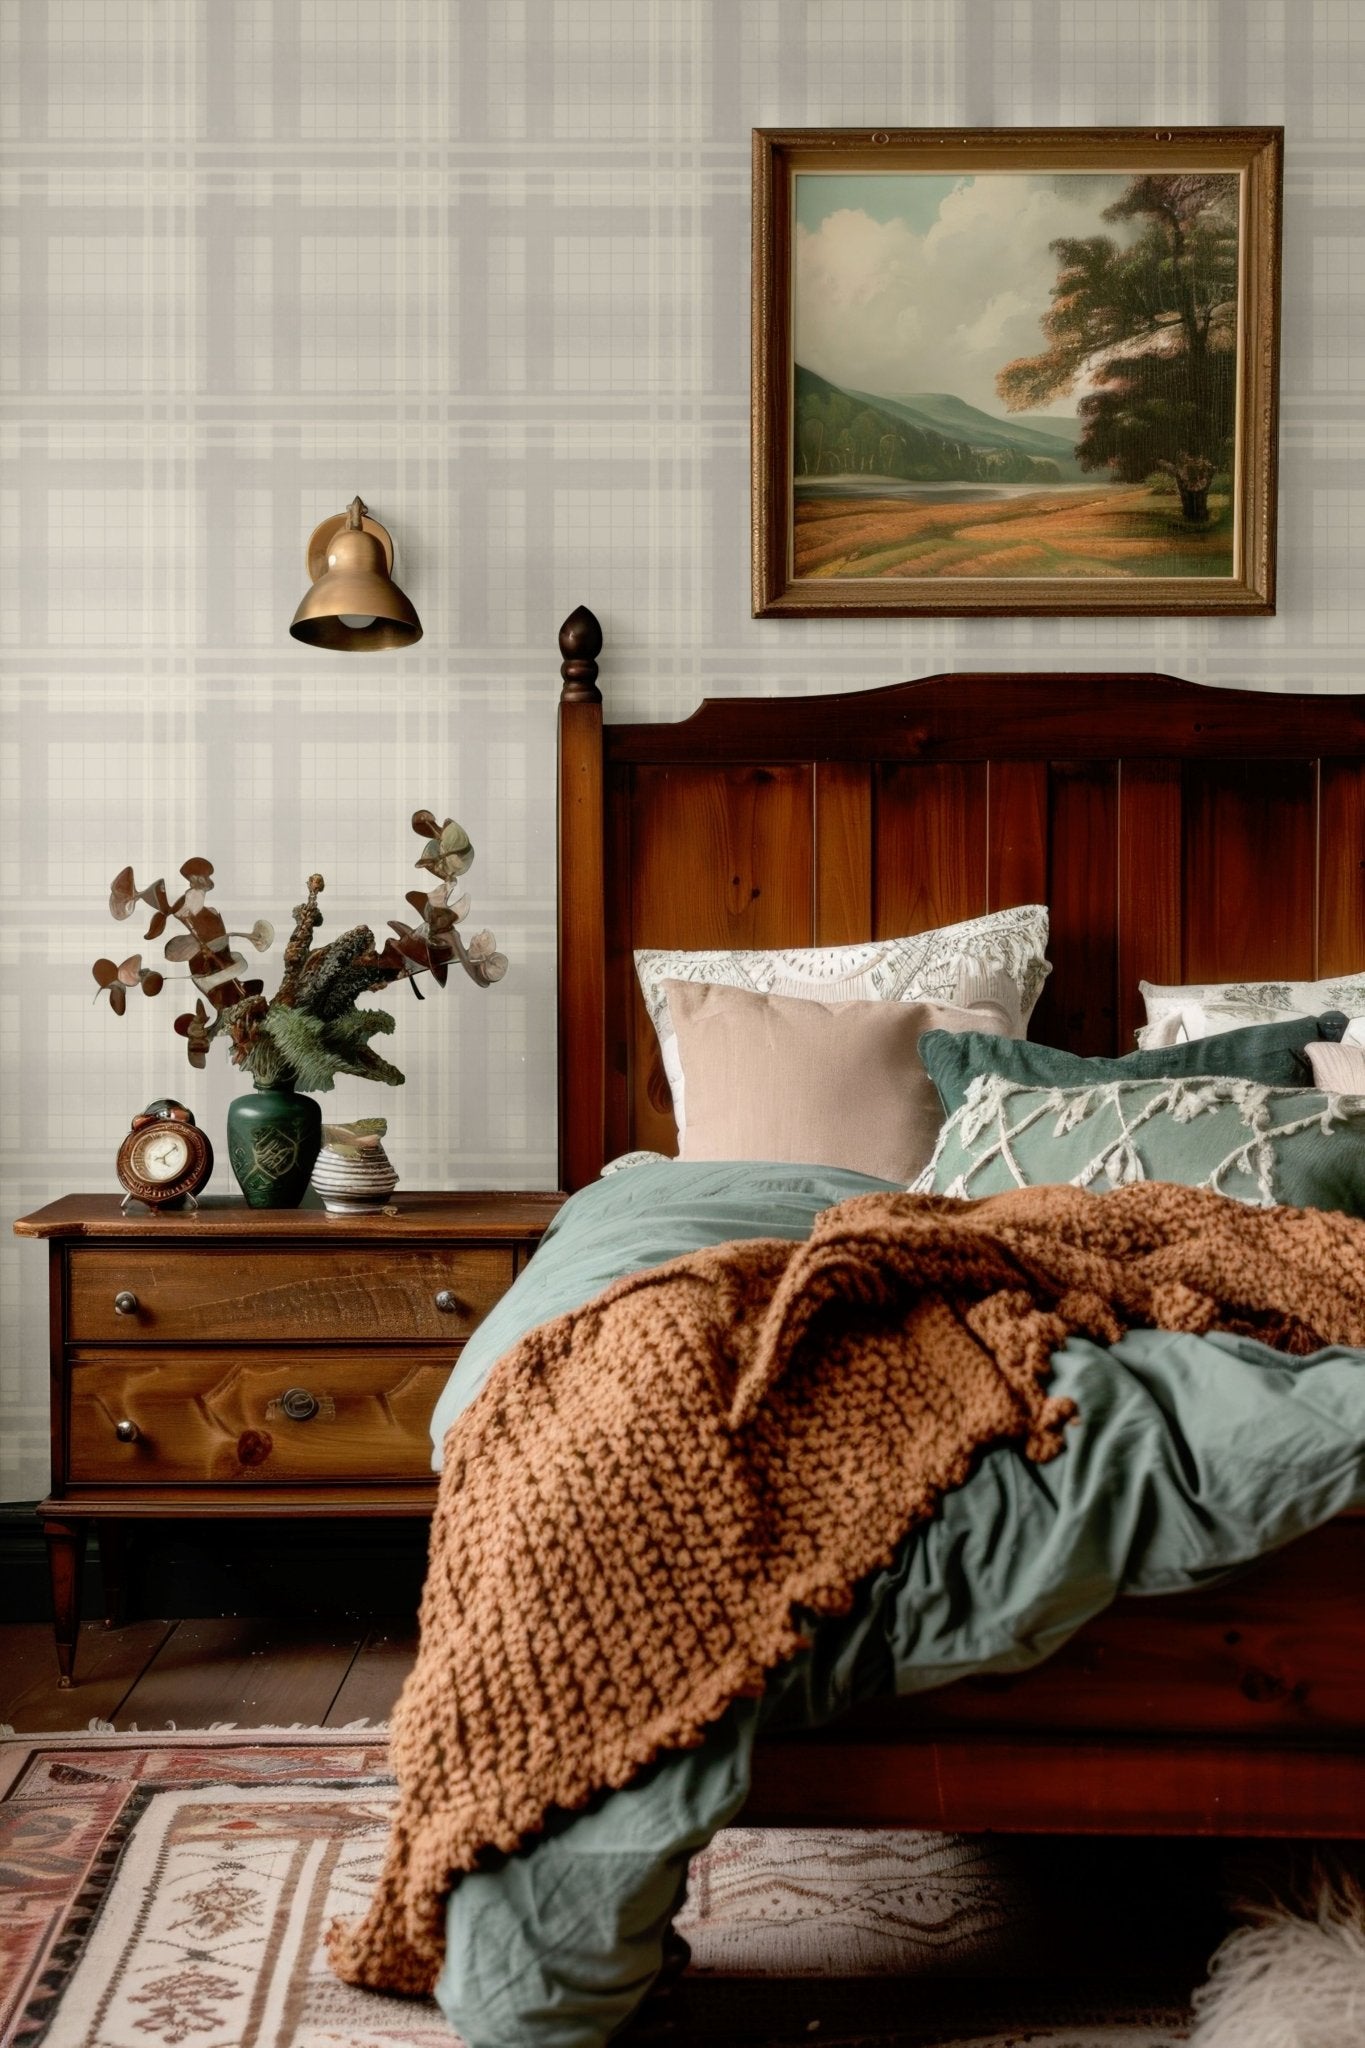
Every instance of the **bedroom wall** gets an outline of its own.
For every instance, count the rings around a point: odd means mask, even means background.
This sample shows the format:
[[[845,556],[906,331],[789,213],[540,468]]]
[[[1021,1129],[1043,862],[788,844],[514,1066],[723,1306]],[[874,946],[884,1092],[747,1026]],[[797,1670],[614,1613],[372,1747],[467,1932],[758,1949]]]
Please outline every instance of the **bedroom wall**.
[[[102,911],[109,878],[128,860],[142,881],[208,854],[233,921],[286,920],[308,870],[320,867],[337,924],[398,913],[416,848],[405,821],[418,803],[457,814],[475,838],[474,901],[514,963],[491,993],[465,985],[399,1009],[400,1092],[342,1086],[326,1105],[339,1116],[388,1112],[392,1153],[408,1185],[544,1185],[554,1181],[552,776],[558,621],[585,600],[607,628],[604,692],[615,715],[675,718],[708,693],[830,690],[956,667],[1164,667],[1213,684],[1333,690],[1364,687],[1365,424],[1365,7],[1347,0],[480,0],[0,0],[3,190],[3,775],[0,1161],[4,1220],[67,1189],[113,1188],[112,1157],[132,1111],[167,1091],[188,1100],[217,1140],[234,1083],[222,1065],[193,1075],[172,1032],[172,991],[118,1019],[90,1003],[89,961],[128,938]],[[755,124],[1133,123],[1284,121],[1288,130],[1280,613],[1273,621],[763,622],[749,618],[747,521],[748,131]],[[349,659],[300,648],[287,637],[310,527],[359,490],[390,527],[427,637],[408,653]],[[45,1285],[41,1253],[6,1240],[0,1306],[0,1498],[31,1498],[46,1486]]]

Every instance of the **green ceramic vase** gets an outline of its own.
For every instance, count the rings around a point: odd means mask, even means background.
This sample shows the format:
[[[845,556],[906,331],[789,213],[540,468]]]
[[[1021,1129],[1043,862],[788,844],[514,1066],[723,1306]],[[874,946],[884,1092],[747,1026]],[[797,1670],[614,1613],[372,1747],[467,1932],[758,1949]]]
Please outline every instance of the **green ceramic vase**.
[[[265,1087],[258,1082],[253,1093],[234,1098],[227,1110],[228,1158],[247,1204],[254,1208],[290,1208],[298,1206],[307,1190],[321,1144],[322,1109],[311,1096],[299,1092],[289,1078]]]

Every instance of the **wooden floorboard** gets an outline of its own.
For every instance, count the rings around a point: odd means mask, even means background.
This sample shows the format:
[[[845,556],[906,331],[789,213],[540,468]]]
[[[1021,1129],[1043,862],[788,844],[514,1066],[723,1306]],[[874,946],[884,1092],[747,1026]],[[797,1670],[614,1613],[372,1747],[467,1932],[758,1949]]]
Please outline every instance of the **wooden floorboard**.
[[[111,1717],[118,1728],[206,1727],[218,1721],[243,1726],[322,1725],[364,1639],[364,1628],[318,1622],[230,1618],[182,1620]]]
[[[47,1623],[15,1623],[0,1628],[0,1723],[10,1723],[19,1733],[85,1730],[92,1719],[110,1720],[176,1626],[165,1620],[143,1620],[116,1630],[106,1630],[102,1623],[92,1620],[82,1625],[72,1687],[60,1690],[52,1630]]]
[[[362,1719],[374,1723],[387,1720],[417,1653],[417,1628],[409,1617],[388,1623],[376,1623],[365,1636],[326,1717],[326,1725],[337,1728]]]

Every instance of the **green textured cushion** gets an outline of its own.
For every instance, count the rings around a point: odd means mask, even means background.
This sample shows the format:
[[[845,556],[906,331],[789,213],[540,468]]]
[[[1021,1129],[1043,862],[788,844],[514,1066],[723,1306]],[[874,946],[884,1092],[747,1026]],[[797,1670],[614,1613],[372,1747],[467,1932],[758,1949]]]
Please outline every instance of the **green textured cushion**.
[[[1285,1204],[1365,1214],[1365,1099],[1234,1079],[1109,1080],[1073,1089],[1022,1086],[1000,1075],[982,1075],[972,1082],[965,1102],[945,1124],[933,1159],[917,1186],[929,1192],[974,1198],[1023,1186],[1068,1183],[1100,1191],[1139,1181],[1164,1181],[1208,1188],[1254,1205]]]
[[[918,1043],[919,1057],[933,1081],[948,1116],[961,1107],[973,1079],[982,1074],[997,1074],[1026,1086],[1073,1087],[1104,1080],[1154,1080],[1211,1075],[1241,1078],[1279,1086],[1311,1086],[1313,1077],[1303,1048],[1320,1039],[1339,1039],[1346,1019],[1337,1012],[1320,1018],[1300,1017],[1242,1028],[1201,1039],[1110,1058],[1089,1058],[1030,1041],[978,1032],[929,1031],[923,1034]]]

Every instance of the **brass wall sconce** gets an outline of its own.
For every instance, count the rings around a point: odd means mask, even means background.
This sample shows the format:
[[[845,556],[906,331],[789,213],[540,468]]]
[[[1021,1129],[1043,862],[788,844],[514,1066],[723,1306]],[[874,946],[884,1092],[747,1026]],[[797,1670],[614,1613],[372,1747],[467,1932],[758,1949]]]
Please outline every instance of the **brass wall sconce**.
[[[370,516],[358,495],[345,512],[322,522],[310,537],[307,560],[312,585],[298,606],[289,630],[292,636],[306,644],[344,651],[374,651],[411,645],[422,637],[422,625],[410,601],[392,579],[393,549],[390,533]]]

